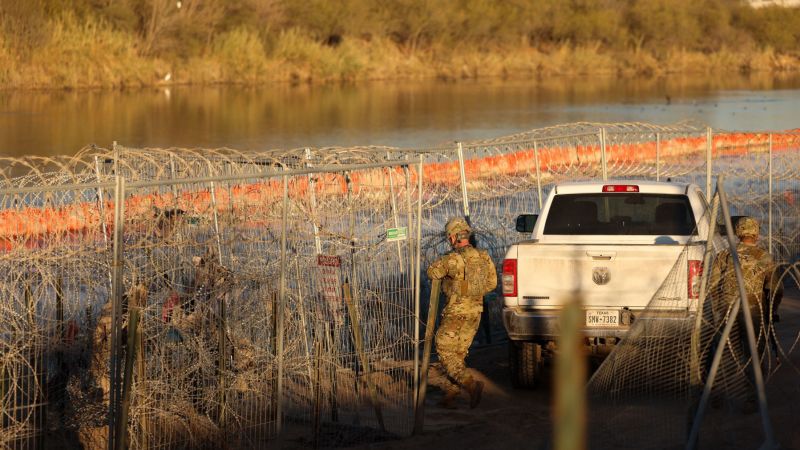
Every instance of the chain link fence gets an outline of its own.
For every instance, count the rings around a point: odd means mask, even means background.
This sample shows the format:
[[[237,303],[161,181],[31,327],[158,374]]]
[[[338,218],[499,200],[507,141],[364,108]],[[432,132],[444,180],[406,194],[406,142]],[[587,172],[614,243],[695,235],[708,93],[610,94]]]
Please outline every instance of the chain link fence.
[[[0,447],[27,448],[58,439],[92,448],[130,445],[135,448],[217,446],[260,447],[277,438],[316,448],[371,442],[408,435],[413,427],[414,389],[417,384],[421,318],[426,317],[428,290],[424,267],[449,248],[441,230],[451,216],[466,216],[475,228],[476,245],[488,249],[499,267],[507,245],[520,239],[512,225],[517,214],[538,211],[547,192],[556,181],[633,178],[692,181],[709,190],[715,173],[724,172],[734,214],[749,214],[761,220],[763,237],[778,262],[796,262],[800,253],[800,211],[797,207],[800,133],[728,133],[689,123],[672,126],[581,123],[542,129],[503,138],[420,149],[378,147],[301,149],[247,152],[230,149],[151,149],[87,147],[73,157],[4,158],[0,175],[0,233],[4,321],[0,333],[2,360]],[[500,303],[489,294],[480,342],[501,338]]]

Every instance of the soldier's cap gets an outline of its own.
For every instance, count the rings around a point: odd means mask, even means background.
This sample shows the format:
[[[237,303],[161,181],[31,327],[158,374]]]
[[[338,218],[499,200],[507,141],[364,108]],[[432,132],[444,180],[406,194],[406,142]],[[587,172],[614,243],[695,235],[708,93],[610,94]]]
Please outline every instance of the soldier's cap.
[[[466,221],[466,220],[460,217],[452,217],[447,223],[445,227],[445,231],[447,236],[454,235],[462,232],[471,233],[472,231],[471,227]]]
[[[746,236],[753,237],[757,237],[759,234],[759,224],[756,220],[751,217],[746,216],[741,218],[736,222],[735,231],[736,236],[741,238]]]

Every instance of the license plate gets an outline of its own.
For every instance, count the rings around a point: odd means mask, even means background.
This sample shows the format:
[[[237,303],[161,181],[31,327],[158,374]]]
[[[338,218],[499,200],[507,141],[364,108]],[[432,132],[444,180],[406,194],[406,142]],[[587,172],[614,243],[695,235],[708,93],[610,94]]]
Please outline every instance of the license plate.
[[[586,327],[619,327],[619,312],[616,310],[586,310]]]

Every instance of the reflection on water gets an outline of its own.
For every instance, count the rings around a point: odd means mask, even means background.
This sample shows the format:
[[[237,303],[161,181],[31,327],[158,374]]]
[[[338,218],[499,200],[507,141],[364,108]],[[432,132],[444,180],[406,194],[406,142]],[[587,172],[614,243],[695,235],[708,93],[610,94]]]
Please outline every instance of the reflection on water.
[[[800,124],[800,75],[777,75],[725,76],[677,76],[653,79],[584,78],[537,81],[415,82],[407,81],[334,86],[194,87],[173,86],[130,91],[54,91],[0,92],[0,153],[12,155],[35,154],[72,154],[89,143],[109,147],[114,140],[129,146],[227,147],[249,149],[367,145],[385,145],[407,147],[433,145],[449,141],[490,138],[550,125],[580,121],[602,122],[637,121],[668,124],[690,119],[728,130],[756,130],[797,128]]]

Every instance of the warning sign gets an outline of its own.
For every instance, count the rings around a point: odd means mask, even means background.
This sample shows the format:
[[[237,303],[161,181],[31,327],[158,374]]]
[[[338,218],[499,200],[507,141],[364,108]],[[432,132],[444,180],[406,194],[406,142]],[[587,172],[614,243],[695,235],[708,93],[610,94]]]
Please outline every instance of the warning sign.
[[[334,255],[318,255],[317,262],[317,270],[319,286],[324,300],[329,301],[334,301],[341,300],[341,257]]]
[[[342,290],[341,279],[341,257],[334,255],[318,255],[317,259],[316,278],[316,282],[318,297],[323,301],[319,305],[321,313],[325,314],[328,320],[332,320],[335,325],[339,326],[344,323]]]
[[[341,257],[334,255],[318,255],[318,259],[317,266],[336,267],[341,267]]]

